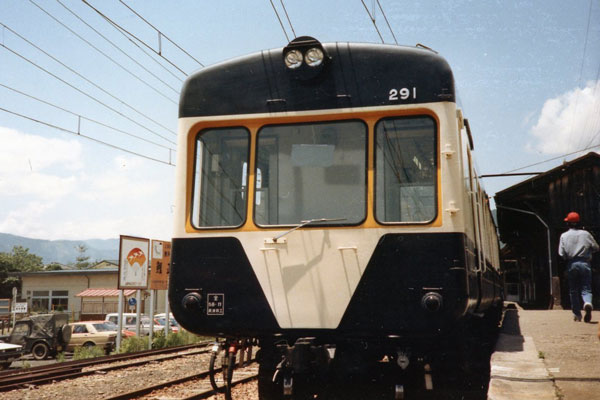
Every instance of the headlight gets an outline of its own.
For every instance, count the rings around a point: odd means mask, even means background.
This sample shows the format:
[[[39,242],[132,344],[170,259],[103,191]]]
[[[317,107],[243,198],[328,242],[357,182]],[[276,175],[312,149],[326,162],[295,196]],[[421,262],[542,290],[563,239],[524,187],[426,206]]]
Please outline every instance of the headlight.
[[[301,66],[303,58],[302,53],[298,50],[291,50],[285,54],[285,63],[287,67],[291,69],[295,69]]]
[[[304,58],[307,65],[314,67],[318,66],[322,63],[324,58],[324,54],[322,50],[320,48],[314,47],[315,48],[310,48],[306,53]]]
[[[438,293],[434,292],[429,292],[424,295],[421,300],[421,306],[426,310],[433,313],[438,311],[442,308],[443,304],[443,300],[442,296]]]

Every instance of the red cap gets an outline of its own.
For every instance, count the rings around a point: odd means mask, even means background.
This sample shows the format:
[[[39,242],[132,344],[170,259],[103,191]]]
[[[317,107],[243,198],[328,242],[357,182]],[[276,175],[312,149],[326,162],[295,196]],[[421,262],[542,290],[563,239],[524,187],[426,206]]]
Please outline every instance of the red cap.
[[[580,222],[580,217],[578,213],[576,212],[570,212],[564,220],[566,222],[571,222],[575,223]]]

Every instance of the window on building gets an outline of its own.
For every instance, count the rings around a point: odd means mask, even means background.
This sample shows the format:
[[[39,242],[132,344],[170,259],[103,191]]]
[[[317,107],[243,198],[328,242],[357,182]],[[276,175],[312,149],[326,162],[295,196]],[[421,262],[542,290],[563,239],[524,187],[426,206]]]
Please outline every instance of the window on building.
[[[32,311],[37,312],[62,311],[68,311],[68,291],[64,290],[44,291],[36,291],[32,291],[31,306]]]

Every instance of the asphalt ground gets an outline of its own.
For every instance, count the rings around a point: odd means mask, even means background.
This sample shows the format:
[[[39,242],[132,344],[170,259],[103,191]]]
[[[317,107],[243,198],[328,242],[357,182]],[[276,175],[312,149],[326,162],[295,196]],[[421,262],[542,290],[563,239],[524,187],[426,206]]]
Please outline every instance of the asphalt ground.
[[[488,394],[489,400],[521,399],[552,400],[557,399],[561,400],[600,399],[600,341],[598,337],[598,320],[600,320],[600,311],[593,312],[592,321],[588,323],[573,321],[571,310],[525,310],[511,303],[507,307],[501,333],[491,360],[491,378]]]

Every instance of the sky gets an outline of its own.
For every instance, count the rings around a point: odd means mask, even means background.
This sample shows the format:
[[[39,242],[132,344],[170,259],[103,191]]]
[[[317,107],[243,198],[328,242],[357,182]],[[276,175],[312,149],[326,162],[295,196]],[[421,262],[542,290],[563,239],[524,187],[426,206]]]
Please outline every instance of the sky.
[[[217,62],[266,49],[283,47],[295,36],[310,35],[323,42],[344,41],[410,45],[423,44],[442,54],[453,70],[461,108],[470,123],[475,143],[475,155],[480,174],[544,171],[591,151],[600,151],[600,2],[593,0],[542,0],[520,1],[435,0],[423,1],[359,0],[255,0],[251,1],[211,0],[0,0],[0,232],[41,239],[63,239],[118,238],[120,234],[167,240],[172,237],[178,94],[186,75]],[[484,186],[490,196],[528,177],[484,178]],[[367,10],[375,18],[377,32]]]

